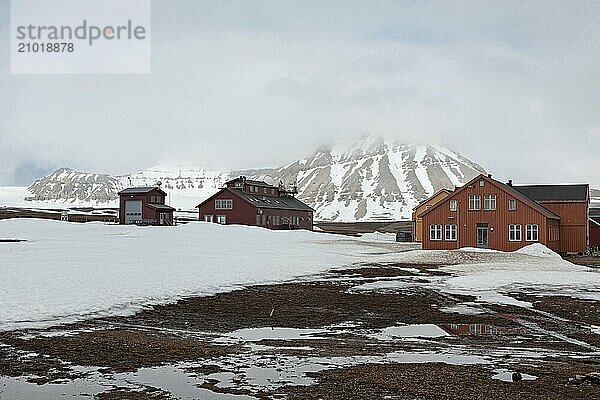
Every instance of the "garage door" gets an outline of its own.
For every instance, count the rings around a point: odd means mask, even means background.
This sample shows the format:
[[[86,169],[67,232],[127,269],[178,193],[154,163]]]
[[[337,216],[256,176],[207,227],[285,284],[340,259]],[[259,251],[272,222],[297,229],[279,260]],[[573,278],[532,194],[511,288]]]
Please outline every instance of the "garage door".
[[[125,200],[125,224],[130,224],[142,219],[142,200]]]

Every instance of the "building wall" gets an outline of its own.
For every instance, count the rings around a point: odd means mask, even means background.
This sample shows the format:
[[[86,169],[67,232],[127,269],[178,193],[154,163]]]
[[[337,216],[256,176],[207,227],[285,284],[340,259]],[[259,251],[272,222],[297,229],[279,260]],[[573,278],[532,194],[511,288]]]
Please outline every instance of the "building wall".
[[[600,247],[600,226],[590,221],[589,222],[589,246],[592,247]],[[597,218],[591,218],[596,222],[600,223],[600,217],[595,217]]]
[[[300,229],[313,230],[313,217],[312,212],[307,211],[263,208],[258,208],[250,204],[233,193],[228,191],[222,191],[205,203],[199,209],[199,221],[205,221],[205,215],[213,215],[213,222],[217,222],[217,215],[226,215],[226,224],[237,224],[255,226],[263,226],[272,229],[289,229],[289,225],[277,225],[273,224],[273,216],[285,217],[287,218],[298,217]],[[214,208],[216,199],[233,199],[233,208],[230,210],[218,210]],[[257,215],[260,215],[260,223],[257,223]],[[258,210],[262,210],[260,214]]]
[[[238,224],[256,226],[256,208],[231,192],[227,191],[222,191],[210,200],[201,205],[199,209],[199,221],[205,221],[205,215],[213,215],[213,222],[217,222],[217,215],[226,215],[226,224]],[[215,209],[215,200],[219,199],[221,200],[228,199],[233,199],[233,208],[229,210],[220,210]]]
[[[419,215],[423,212],[432,207],[449,196],[451,193],[445,191],[441,191],[429,199],[414,210],[412,215],[413,225],[413,235],[414,241],[418,242],[422,242],[422,219]]]
[[[422,236],[423,240],[423,249],[454,249],[462,247],[477,247],[477,223],[488,223],[488,248],[506,251],[514,251],[533,242],[526,242],[526,224],[538,224],[539,242],[551,247],[558,248],[558,242],[550,243],[548,242],[550,224],[558,225],[558,221],[552,220],[519,199],[502,189],[487,178],[484,178],[484,187],[479,186],[479,180],[472,185],[447,197],[435,208],[423,216]],[[429,240],[429,224],[457,224],[457,241],[446,241],[444,235],[444,226],[442,232],[442,241]],[[521,242],[510,242],[508,237],[509,233],[509,224],[521,224]],[[468,197],[473,194],[481,196],[481,210],[468,210]],[[485,194],[496,194],[496,210],[484,210],[484,198]],[[449,203],[454,199],[458,200],[458,212],[450,211]],[[516,210],[509,210],[509,199],[515,199],[517,204]]]
[[[587,251],[589,233],[588,232],[589,227],[588,218],[588,202],[540,202],[540,204],[557,214],[561,217],[560,224],[560,252],[583,252]]]
[[[157,190],[152,191],[147,193],[139,194],[124,194],[120,195],[119,220],[121,225],[125,223],[125,200],[142,200],[142,220],[156,220],[158,223],[158,214],[155,210],[148,207],[147,205],[150,201],[150,196],[155,196],[159,195],[162,196],[162,203],[159,203],[164,205],[165,197],[162,193]],[[171,214],[171,223],[172,221],[172,212]]]

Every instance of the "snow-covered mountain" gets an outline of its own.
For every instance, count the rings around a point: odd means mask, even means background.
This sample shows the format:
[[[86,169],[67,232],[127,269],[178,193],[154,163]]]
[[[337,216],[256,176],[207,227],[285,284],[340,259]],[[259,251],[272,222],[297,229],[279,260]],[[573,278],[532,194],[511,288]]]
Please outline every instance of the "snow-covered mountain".
[[[347,221],[388,220],[409,219],[414,205],[438,190],[461,185],[478,174],[485,172],[482,167],[453,151],[438,146],[397,142],[387,142],[380,138],[365,136],[358,141],[347,145],[337,144],[320,148],[312,154],[281,168],[238,171],[224,171],[207,169],[202,167],[160,166],[121,176],[90,174],[62,168],[32,184],[29,190],[32,194],[30,200],[67,205],[116,205],[118,191],[129,186],[151,186],[160,181],[167,193],[170,204],[178,209],[189,210],[214,193],[229,179],[242,175],[274,182],[296,183],[299,191],[298,197],[316,209],[316,220]]]
[[[440,189],[459,186],[481,173],[486,173],[482,167],[455,152],[438,146],[395,142],[389,143],[380,138],[364,136],[359,141],[346,146],[339,144],[321,148],[309,156],[279,169],[267,171],[261,170],[245,172],[249,175],[269,175],[277,180],[281,179],[285,182],[297,182],[299,193],[298,197],[316,209],[316,219],[325,220],[345,221],[391,219],[409,219],[414,206]]]

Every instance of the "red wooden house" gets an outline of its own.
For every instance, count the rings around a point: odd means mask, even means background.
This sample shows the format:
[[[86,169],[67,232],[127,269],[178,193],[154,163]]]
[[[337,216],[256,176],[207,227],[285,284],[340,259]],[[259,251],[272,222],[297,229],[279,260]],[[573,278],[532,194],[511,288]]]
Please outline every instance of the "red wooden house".
[[[600,208],[591,208],[589,212],[589,242],[590,247],[596,249],[600,248]]]
[[[165,204],[166,193],[158,187],[132,187],[119,192],[120,200],[119,219],[121,224],[154,225],[173,225],[173,212],[175,209]]]
[[[197,206],[199,210],[199,221],[214,222],[222,224],[236,224],[266,227],[270,229],[313,229],[313,209],[294,197],[295,189],[287,190],[282,185],[278,187],[270,185],[262,181],[249,180],[244,177],[240,177],[226,182],[225,187]]]
[[[473,247],[488,248],[505,251],[513,251],[532,243],[539,242],[558,252],[582,252],[587,250],[588,241],[587,224],[582,225],[580,220],[587,219],[589,200],[589,192],[588,185],[565,185],[513,186],[511,181],[507,184],[494,180],[491,176],[479,175],[439,203],[419,215],[423,218],[423,249],[454,249],[464,247]]]

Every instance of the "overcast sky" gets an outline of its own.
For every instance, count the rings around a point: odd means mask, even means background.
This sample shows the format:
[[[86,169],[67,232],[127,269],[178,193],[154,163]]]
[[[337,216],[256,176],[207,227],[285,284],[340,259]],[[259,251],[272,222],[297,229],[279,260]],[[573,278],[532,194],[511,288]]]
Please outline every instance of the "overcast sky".
[[[173,0],[152,2],[152,74],[143,75],[18,75],[9,73],[9,0],[0,1],[0,184],[29,184],[34,177],[60,165],[91,172],[124,173],[163,163],[200,164],[225,169],[278,166],[313,152],[318,145],[367,133],[402,140],[426,142],[448,146],[482,165],[501,179],[511,177],[517,182],[588,182],[600,188],[600,1],[489,1],[388,1],[227,1]]]

